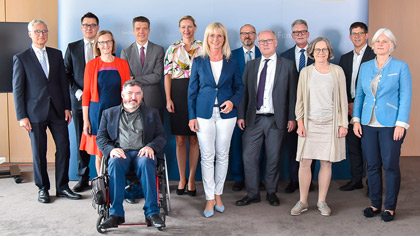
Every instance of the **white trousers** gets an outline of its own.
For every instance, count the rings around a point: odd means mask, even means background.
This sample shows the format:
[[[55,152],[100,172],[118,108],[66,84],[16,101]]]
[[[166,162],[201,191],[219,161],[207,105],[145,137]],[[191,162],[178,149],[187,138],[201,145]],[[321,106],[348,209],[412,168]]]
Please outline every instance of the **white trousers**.
[[[223,189],[228,169],[229,150],[234,127],[235,127],[237,118],[221,119],[220,114],[219,107],[214,107],[212,117],[209,119],[197,118],[198,126],[197,138],[199,142],[201,158],[201,168],[203,184],[206,197],[206,200],[214,200],[215,194],[220,196],[223,192]]]

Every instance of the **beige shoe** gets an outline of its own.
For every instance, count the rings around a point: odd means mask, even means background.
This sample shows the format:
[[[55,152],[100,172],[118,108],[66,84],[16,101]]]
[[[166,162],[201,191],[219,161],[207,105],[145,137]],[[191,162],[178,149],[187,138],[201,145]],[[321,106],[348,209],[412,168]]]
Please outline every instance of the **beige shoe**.
[[[302,213],[306,211],[307,211],[308,207],[308,203],[304,204],[300,201],[298,201],[295,206],[291,209],[291,215],[294,216],[300,215]]]
[[[321,213],[321,215],[326,216],[330,216],[331,214],[331,210],[328,206],[326,202],[318,202],[317,205],[318,208]]]

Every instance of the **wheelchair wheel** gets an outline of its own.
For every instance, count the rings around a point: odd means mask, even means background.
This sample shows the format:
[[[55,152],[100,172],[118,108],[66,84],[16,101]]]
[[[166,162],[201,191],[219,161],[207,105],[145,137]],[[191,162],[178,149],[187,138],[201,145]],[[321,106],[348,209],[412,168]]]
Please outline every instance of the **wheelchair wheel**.
[[[102,228],[101,225],[105,220],[105,217],[103,213],[101,213],[98,218],[96,224],[96,228],[98,232],[102,234],[106,233],[106,231],[107,229]]]

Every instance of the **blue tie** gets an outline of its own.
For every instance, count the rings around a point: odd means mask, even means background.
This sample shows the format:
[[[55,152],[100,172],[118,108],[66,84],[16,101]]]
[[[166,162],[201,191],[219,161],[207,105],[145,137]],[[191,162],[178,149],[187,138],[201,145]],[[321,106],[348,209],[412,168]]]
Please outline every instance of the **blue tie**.
[[[305,54],[304,56],[305,49],[301,49],[300,52],[301,53],[299,61],[299,72],[301,71],[304,66],[305,68],[305,60],[306,62],[305,58]]]
[[[266,82],[267,68],[267,64],[270,59],[265,59],[265,63],[263,68],[260,74],[260,78],[257,93],[257,110],[259,110],[263,104],[264,96],[264,91]]]
[[[45,56],[44,50],[40,50],[42,51],[39,51],[39,56],[40,54],[39,61],[44,72],[47,78],[48,78],[48,69],[46,61]]]
[[[246,53],[248,57],[247,58],[247,62],[252,60],[251,53],[252,55],[252,51],[247,51]]]

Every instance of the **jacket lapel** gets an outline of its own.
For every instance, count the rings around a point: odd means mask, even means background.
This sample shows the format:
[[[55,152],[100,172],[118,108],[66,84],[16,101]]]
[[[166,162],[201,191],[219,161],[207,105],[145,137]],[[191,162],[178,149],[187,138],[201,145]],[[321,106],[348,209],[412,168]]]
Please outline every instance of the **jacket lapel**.
[[[281,69],[282,71],[282,66],[283,66],[281,61],[280,60],[280,56],[277,56],[276,67],[273,86],[273,92],[278,80],[280,80],[281,76],[280,78]]]
[[[33,64],[38,68],[39,74],[41,74],[47,81],[48,79],[45,75],[44,70],[43,70],[41,65],[35,52],[31,46],[30,50],[31,60],[35,61],[34,62]],[[48,56],[48,60],[50,60],[50,56]]]
[[[259,65],[260,67],[262,57],[260,57],[255,60],[254,69],[253,73],[252,78],[255,78],[253,82],[254,82],[255,95],[257,93],[258,89],[258,75]]]

